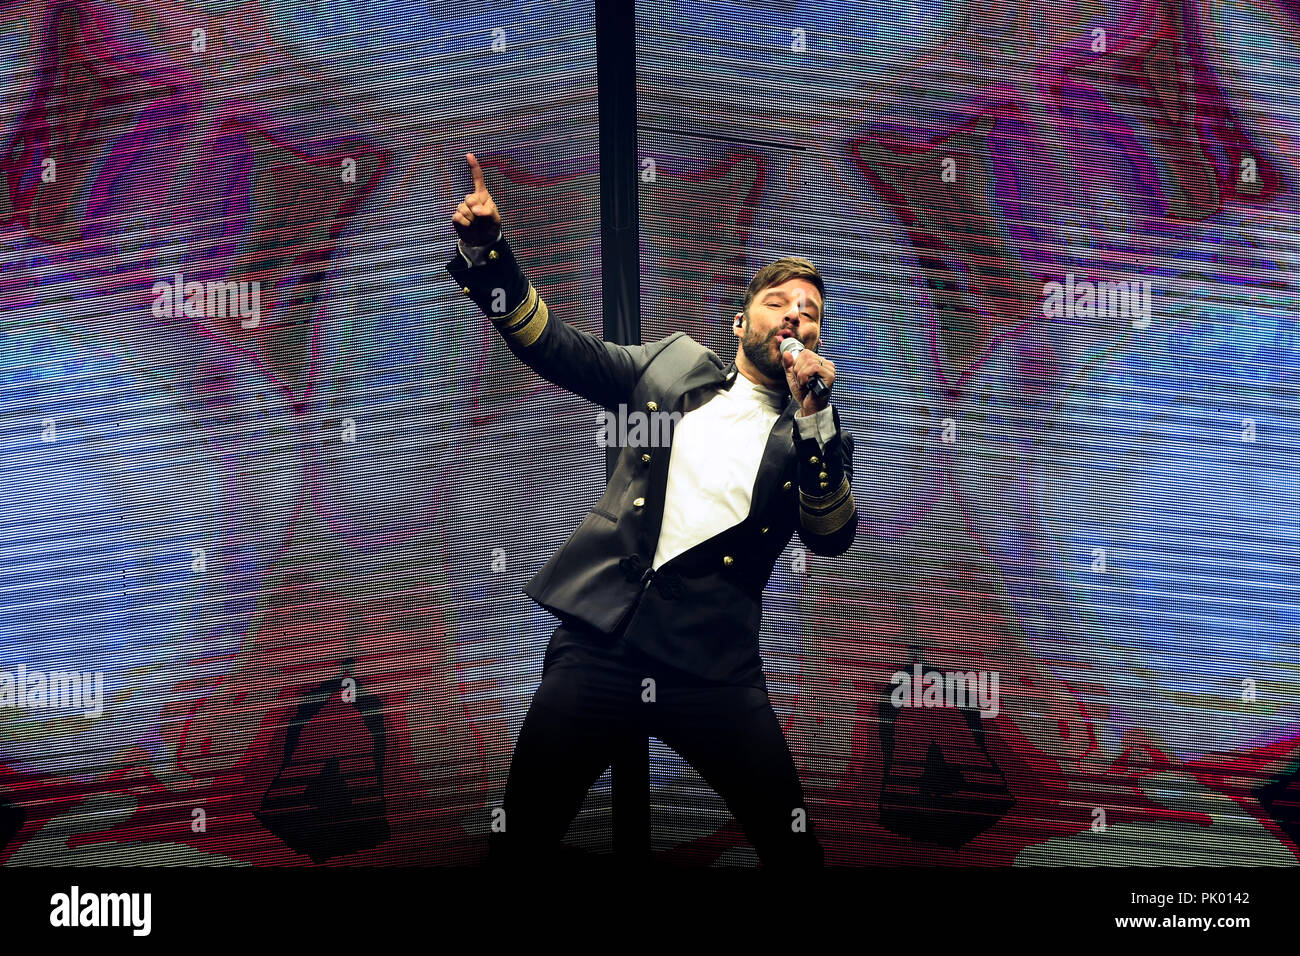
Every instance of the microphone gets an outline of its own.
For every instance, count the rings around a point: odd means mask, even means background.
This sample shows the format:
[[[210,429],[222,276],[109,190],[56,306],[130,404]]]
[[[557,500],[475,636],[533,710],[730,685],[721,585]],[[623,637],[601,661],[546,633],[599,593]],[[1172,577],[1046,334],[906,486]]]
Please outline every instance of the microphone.
[[[828,395],[831,389],[822,380],[818,374],[814,373],[811,377],[809,383],[809,388],[812,394],[819,400]],[[780,350],[782,354],[788,353],[796,357],[801,352],[805,350],[801,342],[793,336],[787,336],[781,343]]]

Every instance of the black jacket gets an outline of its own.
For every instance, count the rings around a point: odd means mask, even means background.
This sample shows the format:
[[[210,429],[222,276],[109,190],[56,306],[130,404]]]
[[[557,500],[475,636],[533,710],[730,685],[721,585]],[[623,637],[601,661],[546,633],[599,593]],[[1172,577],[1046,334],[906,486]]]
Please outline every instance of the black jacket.
[[[822,452],[815,439],[798,440],[793,418],[799,407],[791,398],[770,432],[756,479],[748,518],[651,570],[663,512],[671,447],[623,447],[605,492],[565,543],[525,587],[525,593],[553,614],[612,635],[626,622],[626,641],[657,659],[708,680],[731,681],[762,673],[758,646],[762,592],[782,551],[795,532],[813,553],[834,556],[847,551],[857,532],[857,515],[851,491],[853,440],[833,410],[837,433]],[[551,316],[502,236],[492,245],[483,264],[468,266],[457,252],[445,268],[492,321],[513,353],[544,378],[611,411],[688,412],[733,383],[737,369],[680,331],[652,344],[629,346],[609,343]]]

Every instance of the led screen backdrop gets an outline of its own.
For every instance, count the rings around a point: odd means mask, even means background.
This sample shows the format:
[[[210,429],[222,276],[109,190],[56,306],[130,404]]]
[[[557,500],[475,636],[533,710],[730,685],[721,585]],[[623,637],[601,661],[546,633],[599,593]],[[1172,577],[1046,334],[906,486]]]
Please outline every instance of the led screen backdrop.
[[[523,369],[445,275],[454,205],[469,187],[462,154],[478,154],[516,252],[558,318],[601,332],[595,37],[591,3],[0,3],[0,678],[59,673],[100,705],[56,708],[33,692],[0,711],[0,864],[354,864],[477,863],[554,621],[519,592],[604,488],[594,409]],[[1278,3],[1014,7],[961,4],[787,3],[637,4],[643,340],[683,329],[730,359],[730,317],[753,270],[781,253],[811,256],[828,278],[825,350],[841,369],[835,400],[857,441],[858,542],[837,560],[787,550],[768,587],[762,642],[769,682],[831,863],[1294,863],[1297,852],[1297,436],[1296,241],[1298,10]],[[748,865],[756,861],[724,805],[673,752],[651,744],[653,848],[679,863]],[[997,677],[993,708],[894,707],[891,676],[914,668]],[[594,786],[567,842],[597,852],[609,850],[609,777]]]
[[[463,152],[476,151],[530,272],[566,320],[600,331],[595,55],[591,4],[2,3],[0,4],[0,530],[0,671],[102,675],[102,713],[40,706],[34,695],[0,711],[0,859],[7,863],[466,863],[478,860],[551,626],[519,590],[602,491],[604,467],[587,408],[522,368],[442,269],[455,246],[449,217],[469,186]],[[211,297],[207,282],[231,282],[232,297]],[[190,309],[187,283],[206,283]]]
[[[787,1],[637,4],[645,339],[685,326],[715,348],[735,352],[730,323],[750,274],[780,254],[812,257],[828,280],[824,351],[837,362],[836,402],[857,443],[858,541],[839,559],[786,553],[767,598],[764,639],[774,695],[832,862],[1295,864],[1300,638],[1299,358],[1296,321],[1300,7],[1278,3],[896,4]],[[663,752],[655,786],[711,858],[753,859],[735,827],[711,833],[720,810],[681,761]],[[997,708],[893,706],[898,671],[998,677]]]

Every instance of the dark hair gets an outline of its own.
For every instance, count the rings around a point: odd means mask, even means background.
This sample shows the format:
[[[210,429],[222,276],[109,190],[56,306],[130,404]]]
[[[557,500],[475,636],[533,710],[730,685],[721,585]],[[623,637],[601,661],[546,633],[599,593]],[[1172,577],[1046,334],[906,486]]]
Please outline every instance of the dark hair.
[[[746,313],[753,299],[763,290],[797,278],[806,280],[816,288],[823,301],[823,311],[825,300],[825,291],[823,279],[811,261],[800,257],[784,257],[765,266],[756,273],[749,283],[745,293],[741,310]]]

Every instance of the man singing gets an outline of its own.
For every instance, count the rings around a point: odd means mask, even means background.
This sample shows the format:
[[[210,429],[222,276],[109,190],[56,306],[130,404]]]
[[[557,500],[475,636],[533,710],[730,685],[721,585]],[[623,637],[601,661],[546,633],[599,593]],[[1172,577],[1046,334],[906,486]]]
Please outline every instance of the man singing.
[[[814,395],[813,377],[832,387],[835,364],[817,355],[824,297],[823,281],[810,261],[784,258],[764,267],[750,281],[732,330],[740,342],[731,366],[681,331],[640,347],[609,343],[556,319],[521,270],[503,236],[500,215],[473,154],[466,154],[474,186],[452,217],[459,244],[446,269],[501,333],[511,351],[544,378],[619,416],[680,412],[669,447],[623,447],[605,493],[562,547],[525,587],[525,593],[560,620],[544,658],[543,673],[517,740],[503,800],[504,830],[489,837],[491,861],[552,861],[586,793],[609,765],[623,735],[655,736],[682,756],[722,796],[765,866],[821,866],[824,853],[808,817],[798,773],[767,693],[759,649],[762,592],[792,533],[817,555],[844,554],[856,536],[857,516],[851,491],[853,442],[829,402],[829,390]],[[789,336],[805,347],[784,355],[779,345]]]

